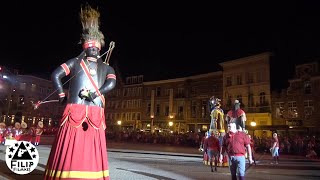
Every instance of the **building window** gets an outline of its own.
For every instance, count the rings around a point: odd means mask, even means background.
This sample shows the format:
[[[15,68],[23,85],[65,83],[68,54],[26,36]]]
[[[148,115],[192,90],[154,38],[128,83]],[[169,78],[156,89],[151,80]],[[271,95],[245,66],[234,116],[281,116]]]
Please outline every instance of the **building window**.
[[[118,109],[119,107],[119,101],[116,101],[115,108]]]
[[[178,96],[180,97],[184,97],[184,88],[178,88]]]
[[[148,103],[147,108],[147,115],[149,116],[151,112],[151,103]]]
[[[197,105],[196,101],[192,101],[191,114],[192,118],[196,118],[196,111]]]
[[[137,108],[140,108],[141,106],[141,100],[139,100],[141,99],[137,100]]]
[[[241,74],[236,76],[237,84],[238,85],[242,85],[242,78]]]
[[[183,106],[179,106],[178,111],[178,117],[182,119],[183,119],[184,107]]]
[[[169,106],[165,106],[165,116],[169,116]]]
[[[127,121],[131,120],[131,113],[126,113],[126,117],[125,120]]]
[[[126,101],[122,101],[122,107],[123,109],[126,108],[126,104],[127,106]]]
[[[132,120],[136,120],[136,113],[134,111],[132,114]]]
[[[123,89],[123,97],[126,97],[127,95],[127,89]]]
[[[248,103],[249,107],[253,107],[254,105],[254,95],[251,93],[249,93],[248,98]]]
[[[254,83],[254,73],[248,73],[248,83]]]
[[[143,76],[141,75],[139,76],[138,77],[138,82],[141,83],[143,82]]]
[[[169,96],[170,94],[170,89],[165,89],[165,96]]]
[[[266,96],[265,92],[261,92],[259,95],[260,101],[260,106],[263,105],[267,104],[266,103]]]
[[[135,76],[136,77],[132,77],[132,82],[133,84],[137,83],[137,77]]]
[[[275,102],[276,112],[276,118],[283,118],[284,110],[284,102]]]
[[[314,110],[313,101],[314,100],[305,100],[304,103],[304,110],[305,118],[309,118],[312,114]]]
[[[291,118],[297,118],[298,116],[297,105],[296,101],[289,101],[288,104],[288,116]]]
[[[161,96],[161,87],[157,87],[156,90],[156,95],[157,97]]]
[[[229,77],[226,77],[226,86],[231,86],[232,84],[232,80],[231,76],[227,76]]]
[[[132,96],[137,96],[137,88],[135,87],[133,88],[132,89]]]
[[[31,87],[31,91],[34,92],[36,91],[36,84],[32,84]]]
[[[159,116],[160,114],[160,104],[157,104],[156,107],[156,115]]]
[[[127,91],[127,96],[132,96],[131,92],[131,88],[128,88]]]
[[[203,100],[202,102],[201,113],[201,117],[204,118],[207,116],[207,109],[208,111],[207,107],[208,109],[207,105],[208,105],[206,100]]]
[[[132,108],[132,101],[131,100],[127,100],[127,108]]]
[[[304,90],[305,94],[311,94],[312,90],[311,92],[312,88],[311,90],[311,85],[310,81],[308,81],[304,83]]]
[[[138,96],[141,96],[142,94],[142,87],[138,87]]]
[[[119,89],[116,90],[116,95],[117,97],[120,96],[121,90]]]
[[[196,87],[192,87],[191,90],[191,95],[196,95]]]

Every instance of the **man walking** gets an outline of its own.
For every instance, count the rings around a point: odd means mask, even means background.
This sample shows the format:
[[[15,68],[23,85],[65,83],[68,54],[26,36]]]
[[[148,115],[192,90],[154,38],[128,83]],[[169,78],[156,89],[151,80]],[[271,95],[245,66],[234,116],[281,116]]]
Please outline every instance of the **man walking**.
[[[240,131],[237,130],[237,126],[235,122],[232,122],[228,124],[228,128],[229,132],[224,136],[221,154],[220,157],[225,153],[223,152],[227,152],[229,159],[229,167],[231,174],[232,180],[237,180],[237,176],[238,174],[239,180],[244,180],[245,170],[245,165],[246,161],[245,157],[246,149],[244,148],[247,148],[248,158],[250,164],[252,164],[253,163],[249,137],[244,132]]]
[[[217,171],[217,166],[219,154],[220,149],[219,140],[215,135],[213,131],[208,132],[210,133],[209,137],[205,139],[204,144],[204,150],[208,155],[209,160],[211,169],[211,172],[213,172],[213,161],[212,159],[214,158],[215,171]]]

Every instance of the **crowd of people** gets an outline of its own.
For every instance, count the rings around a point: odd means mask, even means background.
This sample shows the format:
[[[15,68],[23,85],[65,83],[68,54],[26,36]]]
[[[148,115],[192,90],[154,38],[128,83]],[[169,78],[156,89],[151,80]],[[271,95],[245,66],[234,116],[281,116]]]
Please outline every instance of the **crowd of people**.
[[[279,134],[281,135],[278,135],[279,143],[279,153],[282,154],[300,155],[305,156],[309,158],[318,158],[320,154],[320,140],[319,136],[305,134],[283,135]],[[272,146],[270,138],[266,137],[254,137],[255,146],[257,152],[261,152],[261,153],[269,151],[269,148]]]
[[[107,139],[112,141],[125,142],[141,143],[156,144],[166,144],[176,146],[182,146],[199,148],[201,143],[201,139],[205,136],[205,132],[188,132],[183,134],[173,133],[155,133],[145,132],[123,131],[120,132],[116,131],[107,131]],[[284,154],[299,155],[306,156],[310,158],[315,158],[319,157],[320,151],[320,138],[315,136],[305,135],[297,135],[299,134],[283,136],[282,134],[278,134],[279,146],[278,154]],[[262,136],[264,137],[259,137],[255,136],[253,137],[249,136],[252,140],[253,144],[252,144],[254,152],[259,153],[269,153],[270,149],[272,146],[272,137]]]
[[[15,122],[14,126],[10,125],[11,126],[7,126],[4,122],[0,123],[0,141],[2,145],[10,145],[10,142],[19,141],[27,141],[32,143],[36,146],[40,145],[41,135],[42,135],[44,131],[43,122],[39,121],[36,126],[28,127],[27,123],[23,122]]]

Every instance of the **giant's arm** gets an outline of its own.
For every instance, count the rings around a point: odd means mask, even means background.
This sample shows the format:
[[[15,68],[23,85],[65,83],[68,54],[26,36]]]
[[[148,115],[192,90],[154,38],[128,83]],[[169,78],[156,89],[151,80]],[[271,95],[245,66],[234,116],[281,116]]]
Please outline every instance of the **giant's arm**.
[[[101,94],[105,94],[113,89],[116,85],[116,77],[114,69],[110,66],[107,66],[107,68],[108,74],[107,72],[105,83],[101,86],[99,90]]]
[[[66,62],[62,64],[53,71],[51,75],[51,79],[54,85],[54,86],[58,92],[58,93],[60,97],[64,97],[65,95],[63,89],[63,85],[61,79],[64,77],[69,75],[70,74],[70,70],[72,67],[74,63],[75,59],[71,59]]]

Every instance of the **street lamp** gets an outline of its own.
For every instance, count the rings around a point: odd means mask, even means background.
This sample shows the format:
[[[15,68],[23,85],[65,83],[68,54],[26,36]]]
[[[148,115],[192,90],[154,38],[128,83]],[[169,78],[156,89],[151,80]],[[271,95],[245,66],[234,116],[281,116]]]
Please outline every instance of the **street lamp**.
[[[154,131],[154,114],[152,114],[150,115],[151,121],[151,128],[150,129],[152,134]]]
[[[122,122],[119,120],[118,119],[117,123],[120,127]]]
[[[119,127],[119,131],[121,131],[121,127],[122,121],[120,120],[118,120],[117,123]]]
[[[173,122],[171,120],[168,124],[170,128],[170,132],[173,133],[173,131],[171,129],[172,125],[173,127]]]
[[[253,128],[253,139],[254,137],[254,131],[255,131],[254,127],[256,126],[256,123],[253,118],[253,122],[252,120],[250,124]]]

